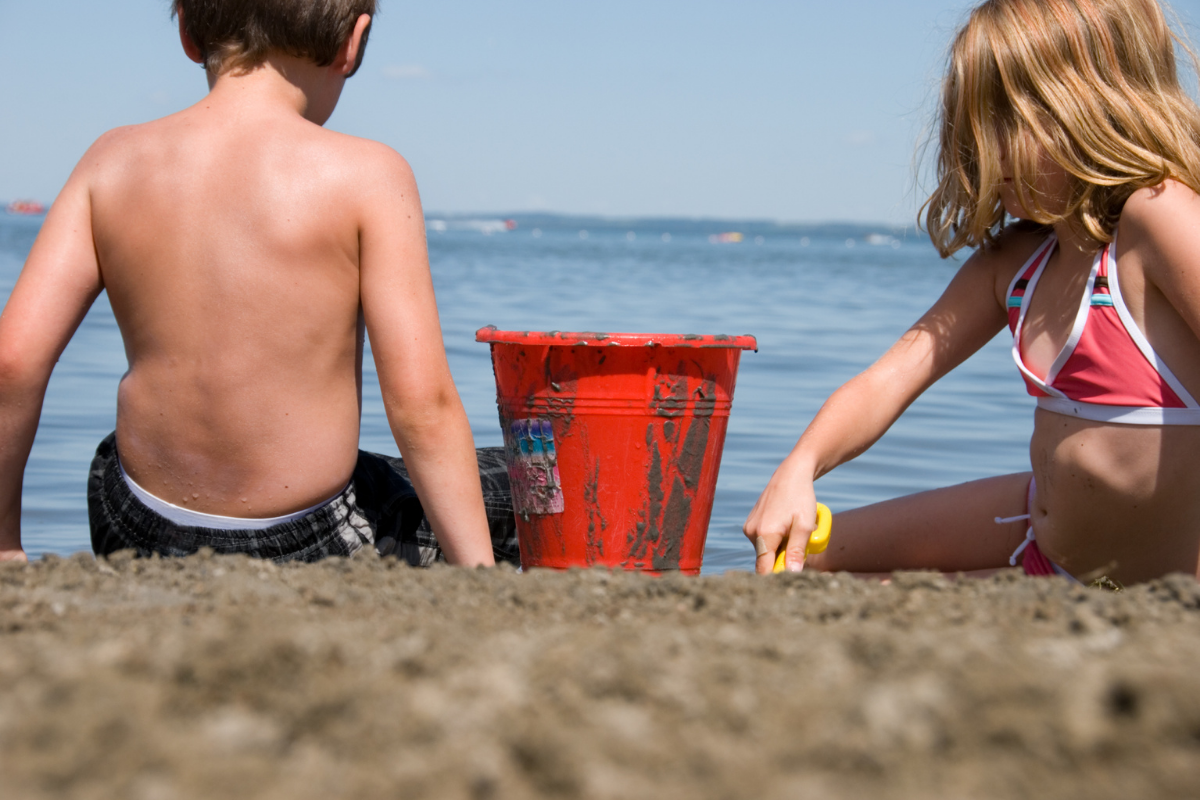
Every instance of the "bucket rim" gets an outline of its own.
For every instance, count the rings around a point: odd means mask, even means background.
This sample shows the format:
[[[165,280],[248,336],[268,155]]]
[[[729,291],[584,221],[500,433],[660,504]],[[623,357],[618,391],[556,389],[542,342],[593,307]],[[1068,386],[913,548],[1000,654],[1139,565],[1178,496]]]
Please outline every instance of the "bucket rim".
[[[476,333],[476,342],[488,343],[521,344],[540,346],[649,347],[724,348],[757,351],[757,339],[751,335],[732,336],[723,334],[615,333],[590,331],[578,332],[552,331],[543,332],[531,331],[507,331],[490,325],[479,329]]]

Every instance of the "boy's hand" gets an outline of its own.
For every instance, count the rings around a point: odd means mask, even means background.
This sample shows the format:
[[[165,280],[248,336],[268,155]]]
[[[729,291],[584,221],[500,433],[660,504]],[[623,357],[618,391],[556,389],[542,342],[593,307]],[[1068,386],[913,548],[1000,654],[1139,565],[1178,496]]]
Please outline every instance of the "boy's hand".
[[[775,472],[752,509],[743,527],[743,531],[756,549],[755,570],[757,574],[771,574],[779,549],[786,536],[787,546],[785,561],[787,571],[801,571],[804,566],[809,538],[815,527],[816,515],[816,502],[811,468],[807,468],[793,456],[785,460]]]

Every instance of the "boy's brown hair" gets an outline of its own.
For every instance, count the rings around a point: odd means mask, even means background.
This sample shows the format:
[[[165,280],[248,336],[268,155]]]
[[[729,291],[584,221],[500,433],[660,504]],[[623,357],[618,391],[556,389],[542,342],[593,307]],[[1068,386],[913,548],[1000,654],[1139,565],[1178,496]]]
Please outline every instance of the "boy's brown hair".
[[[376,15],[376,0],[173,0],[173,14],[181,14],[185,32],[200,50],[208,70],[216,74],[232,70],[250,70],[262,63],[270,51],[310,59],[320,66],[329,66],[335,59],[339,49],[350,36],[360,14]],[[363,36],[355,69],[360,65],[366,47],[368,30]]]

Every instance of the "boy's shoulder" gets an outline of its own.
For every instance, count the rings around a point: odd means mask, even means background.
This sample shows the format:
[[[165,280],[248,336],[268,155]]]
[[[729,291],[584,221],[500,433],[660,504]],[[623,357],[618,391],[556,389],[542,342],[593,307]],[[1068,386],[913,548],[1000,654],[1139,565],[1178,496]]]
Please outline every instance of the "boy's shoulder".
[[[319,133],[329,138],[329,146],[336,149],[347,161],[347,167],[359,174],[363,182],[364,188],[369,185],[393,186],[397,184],[411,185],[415,186],[415,177],[408,161],[397,151],[390,146],[381,142],[325,129],[318,128]]]
[[[411,166],[399,152],[384,143],[335,131],[297,119],[292,129],[276,128],[268,132],[249,130],[231,146],[229,137],[225,137],[226,146],[247,154],[255,151],[257,145],[275,149],[278,157],[269,160],[275,165],[286,165],[286,170],[333,189],[337,184],[346,190],[346,199],[356,196],[369,204],[379,193],[399,193],[416,198],[416,181]],[[115,128],[98,137],[79,162],[76,172],[90,183],[133,178],[136,173],[166,169],[191,161],[197,150],[219,150],[219,145],[196,132],[189,110],[143,123]],[[256,136],[265,141],[254,142]]]
[[[146,128],[154,123],[143,123],[110,129],[99,136],[89,147],[77,164],[76,172],[94,173],[106,169],[127,159],[136,157],[137,151],[143,147],[148,138]]]
[[[406,159],[392,147],[381,142],[332,130],[305,122],[298,122],[294,143],[297,158],[295,170],[308,169],[311,178],[341,185],[345,192],[344,198],[366,211],[387,197],[394,201],[401,199],[417,201],[416,181],[412,168]]]
[[[380,168],[411,172],[406,160],[393,148],[381,142],[335,131],[296,117],[290,121],[294,127],[289,130],[280,126],[274,127],[271,132],[274,137],[289,139],[297,147],[315,150],[323,150],[333,155],[340,154],[351,158],[365,169],[371,170]],[[195,108],[146,122],[114,128],[99,136],[88,152],[118,154],[122,148],[143,148],[155,142],[180,143],[187,139],[187,130],[195,127]],[[244,131],[247,139],[258,135],[253,129]]]
[[[381,224],[395,224],[400,215],[410,220],[419,220],[423,226],[420,197],[414,172],[406,159],[393,148],[384,143],[320,128],[319,146],[329,150],[320,154],[329,157],[330,183],[340,184],[343,200],[356,210],[361,225],[365,227]]]

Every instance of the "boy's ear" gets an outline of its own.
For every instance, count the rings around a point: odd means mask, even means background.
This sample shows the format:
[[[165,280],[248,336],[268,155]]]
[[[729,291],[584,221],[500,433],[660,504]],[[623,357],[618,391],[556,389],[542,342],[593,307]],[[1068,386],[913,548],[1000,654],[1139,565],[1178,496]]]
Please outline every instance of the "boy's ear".
[[[188,58],[194,62],[200,64],[204,64],[206,60],[201,49],[192,39],[186,30],[183,8],[176,6],[176,14],[178,19],[180,40],[184,51]]]
[[[343,44],[333,65],[334,70],[348,78],[353,76],[361,65],[364,56],[372,18],[367,14],[361,14],[356,21],[352,33]]]

